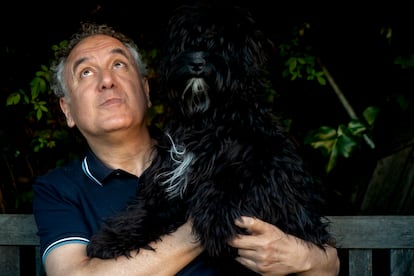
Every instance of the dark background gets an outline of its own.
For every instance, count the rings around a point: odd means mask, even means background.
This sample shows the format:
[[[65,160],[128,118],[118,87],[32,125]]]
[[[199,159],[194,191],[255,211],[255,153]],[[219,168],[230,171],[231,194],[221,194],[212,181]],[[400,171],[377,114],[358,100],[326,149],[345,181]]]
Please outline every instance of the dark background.
[[[368,5],[350,1],[318,3],[314,1],[291,1],[281,2],[258,0],[233,2],[251,10],[260,24],[275,43],[286,42],[295,27],[310,24],[307,33],[307,43],[312,46],[312,54],[319,57],[328,69],[358,115],[369,105],[379,105],[383,111],[375,132],[376,149],[372,152],[362,153],[355,158],[339,164],[338,170],[324,180],[331,214],[358,213],[360,201],[354,197],[362,197],[378,160],[411,143],[414,136],[414,114],[410,108],[403,112],[398,105],[398,97],[403,95],[411,106],[413,101],[413,67],[403,69],[393,61],[398,57],[409,58],[414,52],[413,34],[414,18],[408,5],[393,1]],[[0,51],[1,68],[0,99],[5,104],[7,96],[21,88],[25,89],[42,63],[47,66],[52,54],[51,46],[69,37],[78,28],[80,20],[90,20],[110,24],[134,38],[138,45],[144,49],[158,48],[162,46],[166,23],[172,10],[184,1],[77,1],[43,3],[32,1],[25,3],[13,1],[2,7]],[[318,84],[299,82],[294,84],[281,83],[278,87],[280,94],[280,110],[295,122],[294,134],[300,143],[306,130],[325,124],[345,123],[350,119],[329,86],[322,89]],[[8,143],[19,141],[23,135],[17,131],[20,122],[9,114],[4,104],[1,117],[0,137],[4,152],[10,150]],[[316,174],[322,174],[322,158],[317,152],[302,147],[304,154]],[[12,180],[12,189],[18,190],[17,184],[30,191],[30,180],[36,173],[24,171],[15,174],[19,177]],[[4,172],[1,189],[7,190],[6,182],[10,179]],[[413,179],[403,180],[407,189],[413,189]],[[10,203],[5,210],[12,212],[21,211]],[[3,192],[3,198],[13,196],[18,192],[9,193]],[[30,212],[30,205],[25,205],[22,212]],[[10,170],[18,170],[19,166],[15,164]],[[10,165],[6,161],[2,168]],[[403,213],[411,213],[411,208]]]

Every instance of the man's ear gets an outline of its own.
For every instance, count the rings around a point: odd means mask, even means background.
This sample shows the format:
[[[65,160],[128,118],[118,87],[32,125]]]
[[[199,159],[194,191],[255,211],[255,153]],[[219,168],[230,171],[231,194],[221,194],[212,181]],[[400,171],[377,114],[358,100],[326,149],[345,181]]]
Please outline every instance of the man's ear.
[[[150,97],[150,93],[149,82],[147,78],[145,78],[143,86],[145,95],[146,95],[147,102],[147,106],[149,109],[152,105]]]
[[[71,114],[70,110],[70,106],[68,102],[65,98],[66,97],[61,97],[59,101],[60,107],[66,118],[67,125],[70,127],[74,127],[75,126],[75,122],[74,122],[72,117]]]

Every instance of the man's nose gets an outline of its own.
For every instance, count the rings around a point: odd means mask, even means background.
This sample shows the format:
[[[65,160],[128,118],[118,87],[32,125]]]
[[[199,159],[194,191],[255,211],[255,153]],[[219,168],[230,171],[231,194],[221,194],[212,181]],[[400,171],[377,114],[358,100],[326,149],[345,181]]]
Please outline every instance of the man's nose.
[[[100,71],[101,77],[101,81],[100,88],[103,89],[113,88],[115,86],[115,82],[114,73],[112,70],[108,69],[104,69]]]

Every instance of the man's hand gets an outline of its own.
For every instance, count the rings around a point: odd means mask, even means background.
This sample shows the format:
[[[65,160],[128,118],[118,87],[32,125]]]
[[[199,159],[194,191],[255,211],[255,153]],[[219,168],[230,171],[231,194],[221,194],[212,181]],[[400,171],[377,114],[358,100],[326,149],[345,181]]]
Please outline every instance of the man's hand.
[[[298,273],[298,275],[316,275],[320,276],[325,275],[338,275],[339,271],[339,261],[336,249],[327,245],[325,251],[315,245],[283,232],[275,226],[254,218],[248,217],[244,217],[236,221],[236,225],[247,230],[252,235],[239,235],[228,244],[238,249],[239,257],[235,258],[238,262],[252,270],[263,275],[286,275],[292,273]]]

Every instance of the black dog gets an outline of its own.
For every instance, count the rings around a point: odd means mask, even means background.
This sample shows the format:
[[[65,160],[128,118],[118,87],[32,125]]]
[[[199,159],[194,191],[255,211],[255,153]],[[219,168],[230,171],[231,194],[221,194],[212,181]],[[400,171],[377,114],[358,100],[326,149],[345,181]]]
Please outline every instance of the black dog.
[[[260,30],[256,29],[255,23],[250,15],[241,9],[232,10],[222,7],[217,9],[207,6],[185,6],[178,10],[169,23],[166,54],[160,68],[161,90],[168,96],[166,102],[169,118],[165,123],[164,134],[159,137],[157,156],[152,165],[141,178],[141,187],[136,200],[129,205],[125,212],[106,221],[101,231],[92,238],[88,247],[88,255],[104,258],[111,258],[122,255],[129,256],[130,250],[149,249],[148,242],[159,240],[160,236],[170,233],[191,217],[194,231],[209,256],[235,256],[235,250],[227,245],[228,241],[244,230],[235,226],[234,221],[242,215],[256,217],[275,225],[284,231],[320,246],[328,242],[331,238],[327,230],[327,222],[320,212],[321,199],[294,146],[280,125],[262,102],[267,90],[264,83],[266,75],[266,49],[271,45]]]

